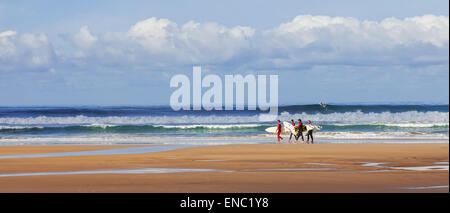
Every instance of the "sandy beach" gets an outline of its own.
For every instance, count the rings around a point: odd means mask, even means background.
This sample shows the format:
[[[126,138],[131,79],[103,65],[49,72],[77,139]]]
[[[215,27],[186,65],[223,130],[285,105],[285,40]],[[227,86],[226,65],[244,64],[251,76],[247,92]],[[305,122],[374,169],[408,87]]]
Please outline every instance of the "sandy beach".
[[[229,145],[192,147],[159,152],[132,154],[90,155],[80,156],[12,158],[0,159],[0,192],[158,192],[247,192],[251,193],[268,192],[403,192],[411,193],[430,192],[449,192],[449,173],[448,169],[449,151],[449,144],[327,144],[299,145],[254,144],[250,145]],[[141,147],[151,147],[147,145],[101,145],[97,146],[83,145],[41,145],[37,146],[0,146],[0,156],[72,152]],[[135,173],[123,173],[119,171],[144,170],[149,168],[151,172],[159,167],[164,172],[157,173],[147,172]],[[92,174],[64,174],[64,172],[78,172],[80,171],[94,171]],[[116,171],[116,173],[95,173],[95,171]],[[42,172],[55,174],[35,175]],[[177,171],[172,169],[194,169]],[[28,174],[23,176],[17,174]]]

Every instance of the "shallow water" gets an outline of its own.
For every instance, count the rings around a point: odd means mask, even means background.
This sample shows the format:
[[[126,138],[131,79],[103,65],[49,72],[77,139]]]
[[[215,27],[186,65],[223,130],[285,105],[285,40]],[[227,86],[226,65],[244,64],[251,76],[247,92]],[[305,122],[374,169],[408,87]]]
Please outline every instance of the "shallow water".
[[[441,185],[439,186],[423,186],[407,187],[399,187],[402,189],[413,190],[417,190],[432,189],[440,189],[449,188],[449,185]]]
[[[337,170],[334,168],[265,168],[263,169],[248,169],[243,171],[324,171]]]
[[[18,173],[4,174],[0,174],[0,177],[7,177],[28,176],[51,175],[70,175],[93,174],[145,174],[170,173],[193,172],[222,172],[226,170],[204,169],[190,169],[168,168],[145,168],[144,169],[140,169],[118,170],[105,170],[87,171],[83,171],[61,172],[46,172],[24,173]]]
[[[365,162],[362,166],[371,167],[384,167],[379,165],[383,164],[385,163],[375,163],[371,162],[373,163],[369,162]]]
[[[385,163],[377,163],[369,162],[365,162],[361,165],[363,166],[370,167],[384,168],[389,169],[400,170],[419,171],[447,171],[449,170],[449,166],[434,165],[430,166],[424,166],[406,167],[398,167],[382,166],[383,164],[387,164]],[[438,163],[433,163],[436,164],[440,164],[443,162],[436,162]]]
[[[355,170],[356,172],[360,172],[375,173],[390,172],[398,172],[398,170]]]
[[[332,165],[336,165],[337,164],[327,163],[306,163],[304,164],[313,165],[328,166]]]
[[[441,164],[448,165],[450,163],[448,162],[436,162],[433,164]]]
[[[186,148],[197,147],[196,145],[171,145],[169,146],[162,146],[140,147],[126,148],[114,149],[98,150],[90,151],[70,152],[54,153],[34,154],[12,155],[8,155],[0,156],[0,159],[23,158],[33,158],[52,157],[56,157],[79,156],[102,155],[108,155],[131,154],[137,154],[157,152],[168,151],[178,149]]]
[[[431,171],[435,170],[446,171],[444,170],[448,171],[449,170],[449,166],[419,166],[417,167],[390,167],[388,168],[395,169],[403,170],[418,171]]]

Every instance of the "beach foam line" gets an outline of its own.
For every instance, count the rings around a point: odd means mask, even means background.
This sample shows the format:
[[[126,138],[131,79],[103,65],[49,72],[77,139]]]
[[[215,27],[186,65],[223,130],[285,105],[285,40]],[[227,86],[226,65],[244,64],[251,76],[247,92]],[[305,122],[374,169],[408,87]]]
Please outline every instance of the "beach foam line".
[[[448,165],[446,166],[426,166],[408,167],[390,167],[388,168],[395,169],[403,170],[416,171],[449,171],[449,167]]]
[[[132,154],[139,154],[157,152],[169,151],[171,150],[187,148],[196,147],[200,145],[190,145],[184,144],[182,145],[172,145],[162,146],[140,147],[127,148],[113,149],[98,150],[90,151],[70,152],[54,153],[33,154],[13,155],[8,155],[0,156],[0,159],[25,158],[32,158],[55,157],[79,156],[102,155],[109,155]]]
[[[433,189],[442,189],[449,188],[449,185],[438,185],[436,186],[422,186],[406,187],[399,187],[402,189],[412,190],[416,190]]]
[[[367,167],[372,167],[389,169],[398,170],[417,171],[447,171],[449,170],[449,166],[438,165],[428,166],[424,166],[406,167],[400,167],[384,166],[382,166],[387,164],[385,163],[377,163],[369,162],[365,162],[361,165]]]
[[[83,171],[60,172],[45,172],[23,173],[16,173],[4,174],[0,174],[0,177],[9,177],[30,176],[54,175],[72,175],[95,174],[150,174],[171,173],[194,172],[226,172],[226,170],[206,169],[191,169],[169,168],[144,168],[143,169],[139,169],[117,170],[105,170]]]

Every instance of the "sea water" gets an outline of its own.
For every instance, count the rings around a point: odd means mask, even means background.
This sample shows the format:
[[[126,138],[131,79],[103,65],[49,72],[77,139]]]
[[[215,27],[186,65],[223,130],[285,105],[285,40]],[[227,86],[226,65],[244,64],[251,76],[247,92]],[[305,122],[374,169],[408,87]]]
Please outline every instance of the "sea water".
[[[265,112],[249,110],[195,111],[174,111],[168,106],[137,107],[133,106],[115,107],[0,107],[0,145],[17,144],[169,144],[210,144],[273,143],[275,137],[264,130],[277,124],[275,122],[259,122],[259,114]],[[279,120],[286,121],[302,119],[305,124],[308,119],[315,125],[322,125],[323,129],[315,133],[315,141],[322,143],[448,143],[449,135],[449,105],[329,105],[325,108],[318,105],[292,105],[279,107]]]

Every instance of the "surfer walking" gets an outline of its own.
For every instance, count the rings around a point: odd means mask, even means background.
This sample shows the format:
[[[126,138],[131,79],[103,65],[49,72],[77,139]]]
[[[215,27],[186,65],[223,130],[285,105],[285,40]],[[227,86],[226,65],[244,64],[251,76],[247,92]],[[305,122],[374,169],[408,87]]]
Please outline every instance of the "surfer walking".
[[[282,128],[280,120],[278,120],[277,131],[276,130],[277,134],[277,138],[278,142],[276,143],[280,144],[280,139],[284,141],[285,140],[281,137],[280,133],[281,135]]]
[[[311,136],[311,144],[314,144],[313,137],[313,131],[315,127],[312,124],[310,120],[306,121],[308,122],[308,125],[306,125],[307,133],[307,142],[305,143],[309,144],[309,140]]]
[[[303,128],[303,125],[301,119],[298,119],[298,124],[299,125],[295,126],[293,121],[294,129],[295,127],[297,134],[296,132],[295,139],[295,144],[298,144],[298,140],[301,135],[302,140],[302,144],[304,144]]]
[[[289,144],[291,144],[291,141],[293,134],[295,138],[295,136],[291,131],[289,139]],[[292,126],[296,127],[295,126],[295,123],[293,119],[291,121]]]

